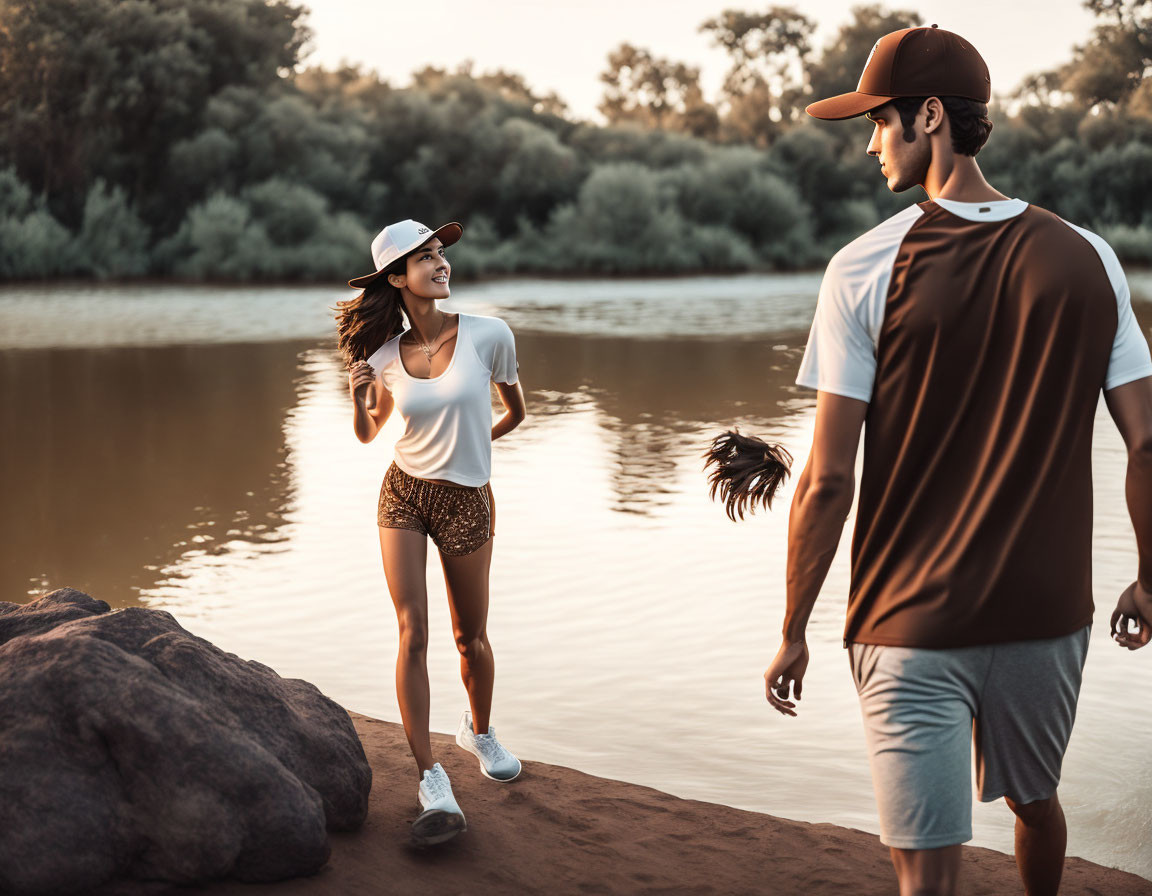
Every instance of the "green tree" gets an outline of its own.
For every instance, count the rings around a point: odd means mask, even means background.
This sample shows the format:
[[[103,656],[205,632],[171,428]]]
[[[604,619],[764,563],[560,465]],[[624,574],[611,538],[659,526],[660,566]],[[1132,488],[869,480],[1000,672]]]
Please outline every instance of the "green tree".
[[[12,168],[0,169],[0,279],[45,278],[75,272],[80,266],[72,251],[72,234],[55,219]]]
[[[45,193],[68,219],[78,220],[88,185],[98,177],[125,188],[133,202],[153,192],[171,144],[194,134],[207,99],[230,83],[268,88],[294,67],[309,33],[297,21],[305,10],[284,0],[4,0],[0,10],[0,163],[12,164],[35,191]]]
[[[474,77],[476,81],[482,88],[494,91],[506,99],[521,102],[530,107],[533,113],[563,118],[567,111],[567,106],[559,96],[553,92],[539,94],[532,90],[521,75],[501,70],[497,70]]]
[[[496,201],[491,212],[507,232],[511,231],[517,221],[523,217],[542,225],[553,208],[574,198],[587,172],[586,166],[573,149],[563,144],[559,136],[552,131],[528,120],[513,117],[503,122],[500,129],[504,140],[504,161],[496,180]]]
[[[75,242],[78,262],[99,279],[133,277],[143,275],[148,270],[150,233],[130,204],[124,191],[98,180],[89,190],[84,206],[81,227]]]
[[[603,99],[598,108],[611,124],[630,123],[645,127],[679,131],[700,136],[715,134],[718,121],[714,108],[705,101],[699,83],[699,69],[685,64],[654,56],[647,50],[625,42],[608,55],[608,68],[601,75],[601,81],[606,85]]]
[[[688,228],[673,204],[672,197],[654,172],[634,162],[596,166],[582,186],[576,203],[560,208],[553,217],[548,228],[554,260],[565,267],[574,263],[583,269],[610,272],[637,272],[690,269],[700,263],[688,238]]]
[[[273,273],[278,266],[276,247],[262,224],[255,220],[248,205],[239,199],[221,194],[216,194],[192,208],[180,230],[159,248],[159,255],[177,275],[194,279],[222,279],[251,280]]]
[[[805,70],[811,51],[811,38],[817,24],[791,6],[773,6],[763,13],[751,13],[729,9],[702,24],[699,30],[709,35],[714,43],[724,49],[732,62],[723,85],[724,125],[734,138],[766,146],[785,124],[796,119],[802,112],[799,103],[803,90]]]
[[[295,246],[309,239],[322,225],[328,210],[328,201],[314,190],[296,181],[278,177],[274,177],[245,189],[241,197],[251,211],[253,218],[260,223],[268,236],[277,247]]]
[[[1073,59],[1054,73],[1061,89],[1072,95],[1075,103],[1085,109],[1092,109],[1103,104],[1125,105],[1143,85],[1152,67],[1152,0],[1086,0],[1084,5],[1099,18],[1089,41],[1075,48]],[[1148,91],[1143,91],[1141,98],[1148,97]]]
[[[673,188],[680,213],[693,225],[719,226],[753,249],[753,257],[779,267],[798,267],[810,262],[812,254],[812,234],[810,213],[798,190],[772,169],[768,155],[748,147],[718,148],[703,164],[682,166],[666,173],[665,181]]]

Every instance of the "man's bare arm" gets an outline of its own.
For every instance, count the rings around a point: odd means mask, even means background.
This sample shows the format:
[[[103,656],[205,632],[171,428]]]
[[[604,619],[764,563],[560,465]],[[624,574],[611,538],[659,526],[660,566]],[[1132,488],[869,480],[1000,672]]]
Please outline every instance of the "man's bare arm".
[[[1152,641],[1152,377],[1146,377],[1117,387],[1104,393],[1106,405],[1126,445],[1128,456],[1125,490],[1127,503],[1136,538],[1139,557],[1137,580],[1122,594],[1112,618],[1113,634],[1121,645],[1133,650]],[[1139,628],[1136,632],[1127,632],[1127,618],[1133,618]]]
[[[787,607],[783,635],[786,640],[803,640],[809,617],[836,551],[853,498],[855,486],[855,462],[861,429],[868,405],[864,402],[829,393],[819,392],[812,450],[800,480],[790,513],[787,566]]]
[[[765,674],[767,698],[774,708],[785,714],[795,715],[795,704],[788,700],[788,683],[792,683],[794,697],[798,699],[802,691],[802,680],[807,665],[806,626],[836,551],[853,498],[855,486],[855,461],[861,430],[868,406],[866,402],[819,391],[812,449],[794,495],[789,520],[786,591],[787,599],[781,649]]]

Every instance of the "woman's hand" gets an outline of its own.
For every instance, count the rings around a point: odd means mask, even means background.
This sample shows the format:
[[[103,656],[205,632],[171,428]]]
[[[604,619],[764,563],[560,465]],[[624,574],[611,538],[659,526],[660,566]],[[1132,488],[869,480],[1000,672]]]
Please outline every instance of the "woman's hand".
[[[354,430],[359,440],[364,443],[372,442],[390,415],[394,405],[392,396],[372,367],[367,361],[359,361],[350,366],[349,373],[349,391],[353,398],[354,412]]]
[[[371,364],[365,360],[353,362],[349,370],[349,390],[353,400],[364,399],[366,410],[372,410],[375,405],[375,389],[370,387],[375,383],[376,374]]]

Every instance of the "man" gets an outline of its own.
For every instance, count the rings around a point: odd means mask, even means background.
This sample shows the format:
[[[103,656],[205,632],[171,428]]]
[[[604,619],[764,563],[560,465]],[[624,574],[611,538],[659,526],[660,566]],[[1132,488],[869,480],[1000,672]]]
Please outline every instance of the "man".
[[[866,114],[875,126],[868,148],[895,193],[920,185],[930,197],[882,223],[841,250],[829,264],[797,383],[818,390],[813,446],[791,505],[783,646],[765,674],[767,699],[780,713],[795,715],[808,658],[804,631],[853,500],[855,458],[862,425],[865,442],[845,639],[861,703],[881,825],[904,895],[955,892],[962,843],[971,838],[971,746],[975,744],[980,799],[1004,798],[1016,817],[1016,860],[1028,894],[1057,893],[1063,866],[1067,828],[1055,790],[1075,711],[1093,611],[1091,592],[1091,434],[1100,390],[1128,448],[1127,498],[1139,548],[1139,578],[1121,596],[1112,620],[1114,639],[1132,650],[1152,639],[1152,364],[1116,256],[1101,238],[990,187],[974,159],[990,130],[988,67],[966,40],[934,26],[894,31],[875,44],[856,91],[812,104],[806,111],[819,119],[846,119]]]

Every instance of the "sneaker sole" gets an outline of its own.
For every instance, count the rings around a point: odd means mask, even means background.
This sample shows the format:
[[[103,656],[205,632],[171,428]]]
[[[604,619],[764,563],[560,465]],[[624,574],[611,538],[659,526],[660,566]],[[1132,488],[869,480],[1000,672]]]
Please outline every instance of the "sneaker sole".
[[[440,809],[432,809],[424,812],[413,821],[411,827],[411,836],[413,841],[419,845],[432,845],[444,842],[467,830],[466,821],[462,814],[453,813]]]
[[[520,774],[522,770],[522,764],[521,762],[515,774],[509,777],[503,778],[497,778],[487,772],[482,761],[479,764],[482,774],[487,778],[491,780],[503,783],[509,782],[515,780]],[[459,733],[456,735],[456,743],[460,748],[473,755],[479,760],[480,756],[468,747]]]

